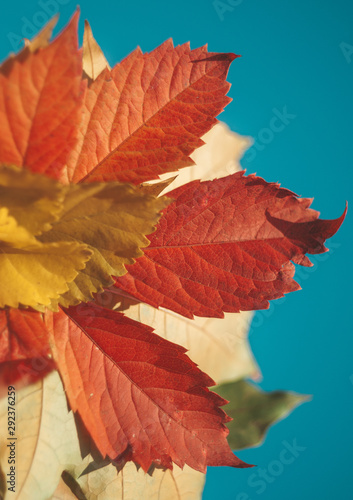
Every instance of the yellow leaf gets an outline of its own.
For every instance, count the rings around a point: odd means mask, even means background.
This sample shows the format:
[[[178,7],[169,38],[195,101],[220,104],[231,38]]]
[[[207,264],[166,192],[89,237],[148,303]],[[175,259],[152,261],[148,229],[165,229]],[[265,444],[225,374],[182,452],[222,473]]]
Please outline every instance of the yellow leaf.
[[[64,202],[64,208],[59,220],[53,223],[51,230],[38,237],[44,243],[63,241],[77,241],[88,245],[93,253],[91,259],[73,282],[69,284],[69,291],[58,302],[64,306],[75,305],[82,301],[91,301],[94,293],[99,292],[113,284],[112,276],[120,276],[126,273],[125,265],[134,263],[134,259],[142,255],[141,248],[145,247],[150,243],[145,235],[152,233],[159,217],[159,213],[167,204],[166,199],[147,195],[141,190],[127,184],[113,183],[71,185]]]
[[[51,299],[55,299],[68,290],[67,282],[72,281],[77,275],[79,270],[85,266],[85,262],[90,258],[91,252],[85,245],[74,242],[65,242],[44,244],[40,242],[25,228],[18,225],[14,217],[10,216],[7,208],[3,207],[0,211],[0,307],[8,306],[17,308],[20,304],[36,308],[37,304],[50,305]]]
[[[83,70],[86,75],[89,79],[94,81],[105,68],[111,69],[100,47],[94,38],[92,32],[91,27],[86,19],[85,24],[83,42]]]
[[[43,312],[45,306],[57,311],[58,303],[67,306],[92,299],[92,294],[101,291],[113,283],[112,276],[120,276],[126,272],[125,265],[133,263],[135,258],[143,254],[141,249],[150,243],[145,235],[152,233],[160,212],[167,204],[166,199],[157,198],[136,187],[118,183],[85,184],[65,186],[44,176],[32,173],[16,167],[2,166],[0,170],[0,203],[1,208],[0,229],[0,307],[8,306],[17,307],[21,305],[30,306]],[[88,268],[84,269],[89,258]]]
[[[79,461],[81,457],[76,428],[72,412],[68,410],[66,397],[59,374],[55,370],[42,380],[36,383],[16,391],[16,484],[15,493],[8,490],[4,500],[46,500],[52,496],[59,482],[62,471],[66,468],[67,464]],[[7,435],[8,409],[7,397],[0,400],[0,465],[5,475],[10,471],[8,461],[9,452]]]
[[[63,208],[63,204],[66,188],[57,182],[45,176],[33,174],[27,170],[11,166],[0,166],[0,201],[2,206],[9,208],[9,214],[15,218],[19,225],[23,226],[35,236],[51,228],[51,223],[58,219],[58,217]]]

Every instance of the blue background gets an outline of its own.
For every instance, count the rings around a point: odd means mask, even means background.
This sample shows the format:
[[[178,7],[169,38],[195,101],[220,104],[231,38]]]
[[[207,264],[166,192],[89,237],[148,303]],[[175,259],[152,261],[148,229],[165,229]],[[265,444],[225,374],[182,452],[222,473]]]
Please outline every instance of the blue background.
[[[305,197],[315,197],[313,207],[320,210],[323,218],[335,218],[343,212],[345,200],[351,200],[353,144],[353,2],[346,0],[298,0],[294,2],[253,0],[224,0],[228,8],[223,13],[219,2],[219,13],[211,0],[184,0],[173,2],[145,0],[117,1],[82,1],[81,35],[84,17],[89,19],[96,37],[111,63],[120,60],[138,45],[148,52],[171,36],[177,44],[190,40],[193,48],[207,43],[212,51],[235,52],[243,56],[232,64],[229,76],[233,101],[220,118],[237,132],[257,138],[258,151],[246,155],[242,163],[249,173],[255,172],[269,181],[279,181],[282,185]],[[313,259],[315,267],[299,272],[298,280],[304,289],[274,303],[269,311],[257,313],[250,335],[251,344],[264,376],[262,387],[267,390],[281,388],[314,395],[313,401],[300,407],[288,418],[271,429],[263,446],[237,453],[243,460],[257,464],[266,471],[267,478],[258,483],[259,469],[241,470],[210,467],[203,499],[242,500],[277,500],[353,498],[352,465],[353,390],[351,260],[352,236],[351,217],[349,213],[343,227],[328,243],[331,252]],[[15,41],[28,35],[29,21],[38,25],[45,20],[43,3],[18,0],[13,3],[2,4],[0,23],[1,43],[0,55],[3,59],[16,45]],[[272,139],[263,129],[269,127],[275,109],[281,112],[286,105],[289,114],[295,115],[282,131],[274,133]],[[291,464],[278,464],[285,441],[292,444],[294,439],[302,449]],[[76,6],[75,0],[61,0],[55,3],[61,15],[59,27],[66,22]]]

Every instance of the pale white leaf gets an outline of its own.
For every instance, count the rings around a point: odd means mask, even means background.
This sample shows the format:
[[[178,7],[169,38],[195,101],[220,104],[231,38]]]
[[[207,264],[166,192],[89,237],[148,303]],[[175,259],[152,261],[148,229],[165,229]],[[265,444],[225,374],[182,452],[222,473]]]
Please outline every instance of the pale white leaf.
[[[68,411],[67,403],[61,380],[57,372],[54,371],[43,379],[16,392],[16,484],[15,493],[8,490],[4,500],[48,500],[53,494],[59,482],[61,474],[68,462],[80,460],[80,455],[77,434],[72,412]],[[0,439],[0,465],[5,474],[9,473],[8,456],[7,414],[8,406],[7,396],[0,401],[0,428],[2,432]]]

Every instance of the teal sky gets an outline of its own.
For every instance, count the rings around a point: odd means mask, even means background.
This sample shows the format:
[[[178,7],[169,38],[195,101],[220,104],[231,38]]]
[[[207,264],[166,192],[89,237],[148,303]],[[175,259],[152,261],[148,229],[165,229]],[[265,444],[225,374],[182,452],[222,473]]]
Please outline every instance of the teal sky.
[[[315,197],[313,208],[320,210],[322,218],[336,218],[342,213],[346,200],[352,200],[353,129],[353,2],[346,0],[299,0],[295,2],[252,0],[228,0],[216,2],[209,0],[182,0],[177,2],[85,0],[81,5],[81,36],[85,17],[89,20],[95,36],[112,65],[138,46],[148,52],[171,36],[176,45],[190,40],[192,49],[207,43],[211,51],[234,52],[243,56],[232,64],[228,80],[233,84],[229,95],[234,99],[220,117],[236,132],[254,137],[256,143],[241,162],[249,173],[256,173],[269,181],[278,181],[285,187],[305,197]],[[312,500],[353,499],[352,469],[353,369],[351,258],[352,238],[351,216],[349,212],[346,220],[338,234],[328,242],[329,253],[313,258],[314,268],[298,270],[297,278],[303,289],[273,304],[268,312],[257,312],[249,339],[264,376],[261,386],[266,390],[285,389],[313,395],[313,401],[300,407],[288,418],[271,429],[262,447],[236,453],[245,461],[258,464],[258,469],[240,470],[210,467],[203,499],[238,500]],[[30,1],[19,0],[1,6],[0,29],[0,59],[17,47],[20,39],[47,19],[46,10],[60,11],[60,26],[66,23],[77,4],[72,0],[48,0]],[[284,448],[296,444],[291,463],[281,462]],[[283,117],[284,127],[274,126],[274,116]]]

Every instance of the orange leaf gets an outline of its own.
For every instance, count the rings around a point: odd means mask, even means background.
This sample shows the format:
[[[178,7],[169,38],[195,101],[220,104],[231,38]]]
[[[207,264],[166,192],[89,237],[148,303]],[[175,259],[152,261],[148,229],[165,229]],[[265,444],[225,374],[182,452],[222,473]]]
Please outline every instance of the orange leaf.
[[[40,313],[25,310],[7,309],[0,311],[0,397],[7,393],[7,386],[15,384],[17,389],[25,385],[33,383],[42,378],[55,367],[51,359],[50,349],[48,341],[48,332],[42,318]]]
[[[133,460],[147,472],[153,462],[167,468],[172,468],[172,461],[182,468],[185,464],[204,473],[207,465],[226,465],[236,467],[249,467],[231,452],[226,439],[228,431],[224,425],[229,419],[220,407],[227,402],[206,388],[215,383],[185,355],[184,348],[158,337],[149,327],[125,317],[120,313],[89,304],[83,304],[49,316],[48,322],[54,358],[61,374],[71,407],[74,411],[78,411],[86,427],[102,455],[124,461]]]
[[[48,341],[48,333],[40,313],[25,310],[7,309],[5,310],[0,310],[0,363],[6,361],[14,361],[22,359],[31,358],[48,355],[50,351]]]
[[[208,131],[216,121],[216,117],[231,100],[226,96],[230,86],[225,80],[229,66],[236,55],[208,53],[205,46],[191,51],[188,44],[176,47],[169,40],[149,54],[142,54],[141,50],[137,49],[113,69],[103,71],[87,90],[80,139],[70,157],[67,167],[63,173],[62,180],[73,182],[113,181],[138,183],[158,178],[159,174],[180,169],[193,163],[189,156],[193,150],[203,144],[200,137]]]
[[[1,162],[26,167],[34,172],[43,173],[51,177],[57,178],[67,159],[68,153],[76,144],[77,130],[81,117],[81,109],[83,97],[81,78],[82,70],[82,55],[78,48],[77,33],[78,11],[65,30],[48,46],[33,53],[29,51],[23,60],[15,58],[11,64],[5,65],[0,75],[0,136]]]

